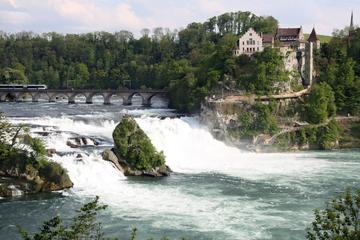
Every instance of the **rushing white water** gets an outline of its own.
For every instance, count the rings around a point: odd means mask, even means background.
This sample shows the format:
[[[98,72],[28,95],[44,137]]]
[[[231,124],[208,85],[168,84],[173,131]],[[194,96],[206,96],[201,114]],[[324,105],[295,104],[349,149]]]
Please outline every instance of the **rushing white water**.
[[[307,199],[307,194],[317,194],[318,189],[309,187],[322,181],[324,175],[333,173],[332,169],[338,168],[340,164],[306,154],[261,154],[251,153],[230,147],[212,137],[208,130],[193,117],[159,119],[151,116],[152,112],[136,110],[127,112],[143,116],[136,119],[158,149],[164,152],[167,164],[175,171],[175,177],[185,184],[171,184],[172,177],[167,180],[158,180],[151,184],[135,181],[129,181],[110,164],[101,159],[102,148],[72,149],[66,145],[67,139],[76,134],[104,139],[103,146],[109,148],[112,144],[111,136],[117,121],[92,118],[83,122],[84,116],[53,118],[49,117],[37,118],[16,118],[11,121],[15,123],[25,123],[33,125],[32,132],[60,130],[55,134],[51,134],[44,138],[48,148],[54,148],[58,151],[69,153],[62,156],[54,155],[53,160],[62,164],[67,169],[75,187],[67,194],[84,197],[99,195],[103,201],[112,206],[112,214],[125,219],[135,219],[141,217],[141,221],[150,222],[152,227],[162,229],[166,223],[166,228],[186,232],[194,229],[198,232],[209,232],[220,233],[228,239],[267,239],[272,237],[268,229],[286,227],[293,230],[301,230],[305,227],[298,224],[309,217],[310,212],[285,210],[280,210],[276,207],[284,202],[280,197],[271,196],[272,192],[287,194],[288,199],[286,204],[291,205],[298,204],[289,196],[293,191]],[[200,174],[218,175],[223,185],[216,187],[202,178]],[[268,199],[264,199],[259,191],[269,194]],[[82,160],[76,159],[79,152],[83,155]],[[227,186],[231,186],[233,192],[227,192]],[[167,185],[158,181],[170,181]],[[204,178],[211,182],[211,177]]]
[[[302,158],[303,154],[262,154],[246,152],[226,145],[222,142],[214,139],[210,133],[205,127],[200,125],[197,119],[192,117],[159,119],[161,118],[143,116],[143,117],[135,119],[148,135],[158,150],[164,151],[166,157],[167,163],[174,171],[184,173],[194,173],[211,172],[231,175],[249,179],[265,179],[273,176],[301,174],[315,174],[323,169],[323,167],[328,167],[328,162],[322,160],[309,158]],[[112,120],[107,120],[88,122],[78,121],[68,117],[50,118],[20,119],[12,121],[15,123],[26,123],[39,126],[31,130],[34,132],[61,129],[60,133],[46,137],[46,143],[48,148],[54,148],[58,151],[69,152],[75,152],[66,143],[67,139],[71,137],[73,133],[79,134],[85,136],[94,136],[101,137],[109,141],[112,139],[112,132],[117,123]],[[100,152],[94,151],[87,159],[86,166],[94,164],[99,164]],[[71,170],[71,166],[64,160],[64,157],[57,156],[55,160],[67,165]],[[104,167],[110,164],[100,161]],[[100,171],[107,170],[96,167]],[[75,156],[65,156],[70,158]],[[83,150],[74,150],[80,152]]]

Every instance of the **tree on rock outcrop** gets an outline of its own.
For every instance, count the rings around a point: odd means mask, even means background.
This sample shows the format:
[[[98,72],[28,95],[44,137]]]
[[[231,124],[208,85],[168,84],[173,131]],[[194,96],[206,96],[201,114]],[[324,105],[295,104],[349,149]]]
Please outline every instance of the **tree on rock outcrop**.
[[[139,126],[134,119],[129,116],[125,116],[115,129],[113,133],[113,137],[115,145],[115,152],[119,158],[124,159],[129,165],[137,170],[149,170],[153,169],[157,167],[161,167],[165,166],[165,157],[163,152],[158,152],[153,145],[148,137],[144,132]]]

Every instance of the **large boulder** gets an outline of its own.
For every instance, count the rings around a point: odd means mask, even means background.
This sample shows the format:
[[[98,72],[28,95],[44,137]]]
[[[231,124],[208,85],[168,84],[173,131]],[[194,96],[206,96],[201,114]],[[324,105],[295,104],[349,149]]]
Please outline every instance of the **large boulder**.
[[[103,159],[110,162],[114,164],[115,167],[125,175],[126,174],[126,170],[120,165],[120,162],[117,156],[116,155],[113,151],[114,150],[106,149],[102,154]]]
[[[165,165],[165,157],[163,152],[158,152],[151,142],[149,138],[140,127],[133,118],[129,116],[125,116],[122,120],[116,127],[113,133],[114,147],[112,150],[106,150],[103,154],[104,159],[111,162],[126,176],[140,176],[159,177],[168,176],[172,170]]]

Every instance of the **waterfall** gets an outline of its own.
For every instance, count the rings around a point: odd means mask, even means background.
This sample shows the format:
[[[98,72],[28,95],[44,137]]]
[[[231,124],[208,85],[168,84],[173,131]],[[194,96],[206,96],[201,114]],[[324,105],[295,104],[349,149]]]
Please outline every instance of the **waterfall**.
[[[201,125],[196,117],[168,118],[163,119],[148,116],[142,112],[142,117],[135,118],[141,128],[146,132],[157,149],[164,152],[167,164],[176,172],[188,174],[211,172],[255,180],[267,178],[280,175],[289,176],[299,173],[299,169],[303,173],[318,172],[326,162],[318,159],[308,158],[304,161],[302,153],[272,154],[261,154],[244,151],[228,146],[222,142],[215,139],[206,127]],[[75,185],[85,187],[91,183],[91,179],[97,178],[94,182],[115,180],[124,179],[111,166],[111,164],[101,159],[101,151],[106,147],[110,148],[112,144],[112,132],[118,122],[112,120],[90,119],[84,120],[83,116],[77,119],[73,117],[49,118],[14,119],[13,123],[26,123],[32,125],[32,132],[35,133],[48,130],[57,132],[44,138],[48,148],[54,148],[58,151],[73,153],[52,158],[66,167]],[[99,148],[73,149],[66,145],[66,141],[74,134],[102,138],[105,142]],[[83,154],[82,161],[76,160],[76,154]],[[138,110],[133,111],[138,114]]]

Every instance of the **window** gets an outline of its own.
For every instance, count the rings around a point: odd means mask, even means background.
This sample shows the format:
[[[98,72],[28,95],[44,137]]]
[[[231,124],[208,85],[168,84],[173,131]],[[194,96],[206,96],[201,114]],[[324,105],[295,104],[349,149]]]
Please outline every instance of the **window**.
[[[243,40],[243,45],[245,45],[245,42]]]
[[[252,33],[249,33],[250,36],[252,36]]]
[[[257,47],[258,52],[259,51],[259,47]]]

